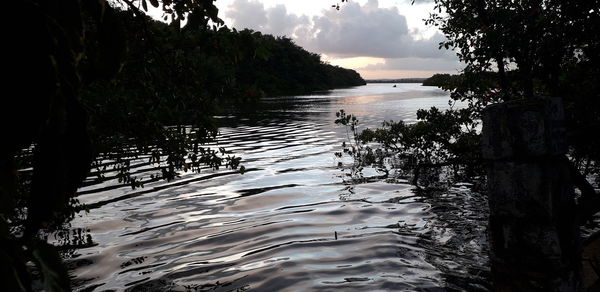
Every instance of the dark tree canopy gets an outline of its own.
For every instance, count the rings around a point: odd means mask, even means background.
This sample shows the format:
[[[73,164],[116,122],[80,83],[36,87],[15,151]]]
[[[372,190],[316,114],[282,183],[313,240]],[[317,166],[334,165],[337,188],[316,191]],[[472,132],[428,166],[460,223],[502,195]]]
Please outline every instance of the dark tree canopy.
[[[450,90],[454,99],[468,100],[473,103],[481,102],[486,103],[512,99],[553,96],[562,97],[566,107],[573,158],[577,163],[600,160],[600,136],[596,134],[600,132],[600,38],[596,32],[600,27],[600,1],[569,1],[547,0],[515,1],[509,0],[491,1],[478,0],[474,1],[435,1],[436,7],[441,13],[433,13],[428,23],[439,27],[448,39],[439,46],[455,49],[460,60],[466,63],[463,81]],[[490,71],[497,72],[493,79],[489,78]]]

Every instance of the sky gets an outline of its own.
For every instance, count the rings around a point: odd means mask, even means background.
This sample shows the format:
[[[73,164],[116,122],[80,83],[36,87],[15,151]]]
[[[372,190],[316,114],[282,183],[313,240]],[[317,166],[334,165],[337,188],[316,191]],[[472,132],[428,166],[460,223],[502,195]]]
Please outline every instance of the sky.
[[[214,3],[219,9],[219,15],[229,27],[233,27],[239,30],[247,28],[278,36],[288,36],[305,49],[321,55],[322,59],[332,64],[357,70],[364,79],[391,78],[428,77],[436,73],[457,73],[462,67],[453,51],[438,50],[438,43],[445,38],[436,28],[426,26],[423,21],[433,9],[433,3],[429,0],[417,0],[413,6],[410,0],[353,0],[343,3],[333,0],[218,0]],[[339,11],[331,6],[340,3]]]

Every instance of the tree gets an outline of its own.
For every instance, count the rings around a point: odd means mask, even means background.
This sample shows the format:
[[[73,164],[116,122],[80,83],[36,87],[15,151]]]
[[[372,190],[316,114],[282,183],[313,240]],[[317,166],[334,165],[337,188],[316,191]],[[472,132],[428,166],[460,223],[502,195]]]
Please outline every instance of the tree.
[[[11,103],[4,100],[2,118],[3,133],[6,137],[0,153],[0,257],[2,261],[2,274],[8,278],[8,289],[12,291],[31,291],[32,274],[28,262],[33,262],[46,291],[69,291],[69,278],[56,250],[48,244],[40,231],[55,229],[72,217],[75,191],[86,176],[96,153],[126,141],[140,147],[147,147],[150,139],[168,159],[164,175],[168,179],[179,169],[187,168],[186,160],[215,167],[222,165],[237,166],[239,159],[232,157],[221,157],[225,152],[201,146],[206,142],[212,140],[216,133],[210,122],[212,99],[205,94],[190,90],[199,87],[193,80],[185,79],[187,72],[180,65],[186,56],[170,55],[164,56],[158,47],[150,45],[144,49],[152,50],[153,61],[160,62],[164,71],[172,70],[173,76],[166,76],[155,70],[144,75],[133,69],[126,78],[121,70],[125,55],[129,49],[143,49],[131,45],[142,39],[152,42],[156,36],[150,34],[144,11],[148,10],[148,4],[161,9],[174,30],[190,31],[207,30],[210,21],[217,25],[221,23],[212,0],[161,1],[149,0],[132,1],[125,0],[108,3],[104,1],[17,1],[15,11],[27,17],[27,21],[19,20],[18,28],[11,31],[12,46],[9,54],[14,62],[9,65],[9,84],[18,92],[20,98],[13,98]],[[133,98],[115,101],[123,108],[146,106],[165,109],[169,103],[173,110],[160,117],[150,116],[146,124],[119,124],[122,128],[109,130],[96,121],[88,123],[90,118],[102,116],[93,110],[105,80],[113,80],[118,74],[122,77],[118,81],[146,79],[145,85],[167,82],[170,95],[161,95],[159,99],[148,98],[146,104],[136,104],[139,99]],[[117,134],[140,130],[147,140],[132,140]],[[128,8],[129,18],[125,18],[112,5],[121,5]],[[23,160],[29,160],[31,171],[20,171]],[[135,185],[128,175],[124,158],[123,179]],[[196,107],[197,115],[189,115],[192,106]],[[21,156],[22,149],[29,149],[30,154]],[[193,126],[191,131],[182,127],[184,123]],[[183,29],[180,24],[184,19],[187,23]],[[134,29],[124,30],[130,24]]]
[[[444,12],[432,15],[427,23],[437,25],[449,40],[439,45],[455,49],[461,61],[468,65],[465,69],[466,83],[481,79],[483,73],[497,68],[497,90],[488,87],[488,92],[471,91],[472,86],[463,83],[451,92],[453,98],[475,103],[479,100],[485,104],[494,101],[503,101],[524,98],[559,96],[563,98],[567,108],[567,124],[570,135],[571,160],[586,175],[592,172],[599,175],[597,166],[599,160],[600,136],[588,133],[598,133],[599,115],[590,116],[588,112],[597,113],[600,109],[600,70],[600,38],[590,32],[600,27],[600,1],[512,1],[508,0],[494,1],[436,1],[436,8]],[[583,191],[585,200],[599,204],[596,194],[588,191],[591,187],[583,180],[579,179],[578,187]],[[598,209],[594,211],[585,211],[587,216],[593,215]]]
[[[525,98],[558,96],[563,97],[566,109],[570,151],[569,157],[572,162],[584,175],[599,174],[599,162],[600,136],[589,134],[599,132],[600,88],[600,39],[593,32],[600,24],[600,1],[567,1],[541,0],[523,1],[501,0],[490,1],[482,0],[464,1],[440,0],[435,2],[435,11],[425,23],[439,27],[449,40],[440,43],[440,48],[455,49],[460,60],[467,65],[461,75],[448,82],[443,82],[442,88],[449,91],[453,100],[467,102],[475,126],[483,108],[488,105],[505,101]],[[399,123],[387,122],[378,135],[372,136],[369,131],[357,136],[359,142],[380,142],[385,148],[390,139],[406,138],[406,133],[397,132],[401,127],[416,128],[424,124],[406,125]],[[428,116],[423,110],[418,117],[423,123],[430,124],[432,132],[426,135],[448,135],[447,127],[436,126],[437,115],[434,109]],[[443,143],[458,145],[455,137]],[[591,189],[581,180],[580,189]],[[433,144],[420,149],[436,149]],[[460,133],[471,135],[471,131],[460,130]],[[455,153],[467,153],[466,149]]]
[[[582,224],[600,210],[600,197],[585,176],[593,176],[598,184],[600,173],[600,135],[600,117],[600,38],[594,32],[600,24],[600,1],[583,1],[531,0],[524,1],[502,0],[435,0],[435,11],[426,22],[439,28],[448,37],[439,47],[456,50],[459,59],[467,65],[461,75],[450,82],[446,82],[441,86],[450,92],[452,99],[469,103],[468,112],[451,109],[442,114],[437,110],[420,111],[418,123],[407,125],[401,122],[386,122],[382,129],[355,132],[356,143],[344,150],[355,157],[357,165],[386,162],[388,168],[405,170],[399,173],[412,175],[414,184],[419,186],[419,174],[427,167],[439,182],[439,168],[449,168],[459,180],[477,177],[482,174],[483,167],[472,169],[473,165],[483,166],[489,163],[473,153],[479,153],[480,133],[471,130],[481,119],[483,110],[490,105],[516,101],[512,104],[545,103],[551,97],[561,97],[565,105],[569,154],[565,157],[554,157],[559,165],[569,170],[562,177],[570,177],[564,188],[574,184],[581,194],[575,203],[575,193],[561,206],[564,220]],[[566,246],[572,245],[575,234],[564,231],[560,241]],[[336,122],[356,128],[355,118],[342,118]],[[572,229],[568,222],[555,222],[563,231]],[[570,267],[578,264],[576,255],[569,255],[575,257],[567,260],[573,262]],[[450,119],[462,116],[462,111],[469,119]],[[576,205],[573,211],[568,210],[570,205]],[[554,282],[545,287],[556,287]],[[370,156],[378,159],[364,159]]]
[[[69,279],[56,248],[45,241],[49,234],[58,235],[66,247],[92,245],[92,238],[79,230],[70,233],[67,225],[76,212],[87,208],[76,201],[75,193],[92,168],[100,181],[107,162],[111,160],[118,181],[136,188],[153,181],[175,179],[179,172],[223,167],[244,170],[239,158],[216,146],[218,129],[213,116],[226,110],[235,110],[265,95],[300,93],[336,87],[365,84],[356,72],[323,63],[318,55],[305,51],[287,38],[278,38],[248,30],[238,32],[223,26],[212,0],[150,0],[88,1],[70,0],[66,1],[21,1],[16,11],[28,11],[30,20],[14,31],[13,59],[19,61],[11,65],[11,85],[19,89],[23,97],[15,98],[17,104],[3,104],[3,132],[7,137],[0,153],[0,237],[3,274],[9,276],[10,291],[31,290],[32,278],[40,278],[48,291],[69,289]],[[160,172],[145,178],[132,174],[132,161],[147,156]],[[163,12],[163,22],[151,19],[146,13],[151,6]]]

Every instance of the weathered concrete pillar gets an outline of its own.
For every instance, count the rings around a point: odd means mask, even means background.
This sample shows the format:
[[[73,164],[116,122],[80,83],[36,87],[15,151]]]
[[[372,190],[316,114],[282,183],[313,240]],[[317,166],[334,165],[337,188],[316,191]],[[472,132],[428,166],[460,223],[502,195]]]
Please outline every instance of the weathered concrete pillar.
[[[517,100],[489,106],[483,113],[482,146],[483,157],[488,161],[488,187],[490,212],[489,229],[491,252],[492,278],[496,291],[581,291],[579,233],[574,214],[575,209],[574,192],[565,155],[567,148],[565,140],[564,113],[560,99]]]

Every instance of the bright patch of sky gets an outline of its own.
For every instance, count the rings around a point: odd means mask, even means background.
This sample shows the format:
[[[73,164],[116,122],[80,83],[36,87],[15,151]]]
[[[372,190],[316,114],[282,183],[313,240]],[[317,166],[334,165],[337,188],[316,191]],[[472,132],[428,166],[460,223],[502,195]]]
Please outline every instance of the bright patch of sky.
[[[220,10],[219,14],[227,26],[239,29],[248,28],[270,34],[290,37],[299,45],[312,52],[321,54],[324,59],[332,64],[357,70],[365,78],[383,78],[428,77],[436,73],[455,73],[462,67],[453,52],[438,49],[438,43],[445,39],[436,28],[425,26],[423,19],[428,17],[434,6],[429,0],[422,0],[412,5],[410,0],[351,0],[347,2],[328,0],[283,1],[279,0],[217,0],[215,3]],[[339,11],[331,6],[340,3]]]

